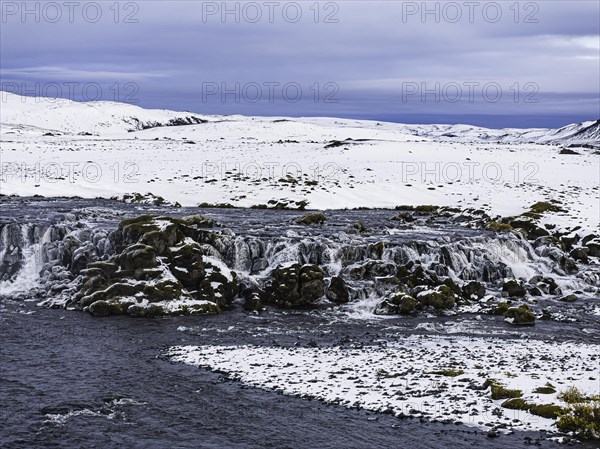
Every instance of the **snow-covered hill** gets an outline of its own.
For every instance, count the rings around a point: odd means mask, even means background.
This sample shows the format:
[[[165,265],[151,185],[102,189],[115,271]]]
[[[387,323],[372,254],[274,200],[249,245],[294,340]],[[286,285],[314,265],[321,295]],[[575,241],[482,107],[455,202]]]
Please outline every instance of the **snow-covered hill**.
[[[45,133],[54,132],[73,134],[81,134],[88,133],[100,135],[138,131],[151,128],[168,126],[198,124],[211,120],[229,120],[237,118],[231,116],[221,117],[201,115],[195,113],[145,109],[129,104],[104,101],[90,102],[76,102],[72,100],[21,96],[0,91],[0,120],[5,132],[26,133],[35,133],[36,128]],[[556,144],[566,145],[589,144],[600,147],[600,120],[572,124],[556,129],[535,128],[523,129],[516,128],[492,129],[462,124],[454,125],[435,124],[431,125],[385,124],[399,133],[430,138],[442,141]],[[359,124],[366,127],[383,126],[375,122],[325,118],[321,119],[303,118],[305,119],[284,119],[304,123],[330,124],[334,123],[340,126],[355,126]]]
[[[431,138],[439,141],[458,142],[486,142],[515,144],[516,143],[530,143],[560,145],[578,145],[585,144],[600,148],[600,120],[596,120],[568,125],[557,129],[545,128],[513,128],[493,129],[461,124],[434,124],[430,125],[410,124],[395,124],[396,129],[404,134]],[[325,122],[331,119],[324,119]]]
[[[5,132],[12,130],[16,132],[33,131],[37,128],[45,133],[90,134],[104,134],[129,132],[156,127],[195,124],[206,122],[206,118],[197,114],[164,110],[150,110],[129,104],[105,101],[85,102],[78,102],[65,99],[21,96],[7,92],[0,92],[0,121]]]

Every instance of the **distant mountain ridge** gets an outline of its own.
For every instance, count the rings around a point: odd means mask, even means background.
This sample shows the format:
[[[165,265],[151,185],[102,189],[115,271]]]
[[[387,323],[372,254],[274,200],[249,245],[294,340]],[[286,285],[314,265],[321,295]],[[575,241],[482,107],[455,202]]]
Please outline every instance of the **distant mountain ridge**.
[[[147,129],[168,126],[196,125],[216,120],[251,120],[251,117],[235,116],[215,116],[158,109],[146,109],[129,104],[105,101],[79,102],[69,100],[34,97],[26,97],[6,92],[0,92],[1,97],[0,110],[0,122],[5,132],[22,133],[56,132],[66,134],[95,134],[99,135],[140,131]],[[405,134],[445,141],[519,143],[532,143],[571,146],[583,145],[595,148],[600,147],[600,118],[598,120],[572,124],[557,129],[535,128],[516,128],[494,129],[462,124],[419,125],[387,123],[385,125]],[[336,119],[288,118],[289,121],[323,123],[335,121],[341,126],[356,126],[375,127],[377,122],[346,119]]]
[[[447,141],[482,142],[519,143],[531,143],[565,145],[585,144],[594,146],[600,146],[600,120],[567,125],[557,129],[535,128],[523,129],[517,128],[491,129],[467,125],[401,125],[406,133]]]

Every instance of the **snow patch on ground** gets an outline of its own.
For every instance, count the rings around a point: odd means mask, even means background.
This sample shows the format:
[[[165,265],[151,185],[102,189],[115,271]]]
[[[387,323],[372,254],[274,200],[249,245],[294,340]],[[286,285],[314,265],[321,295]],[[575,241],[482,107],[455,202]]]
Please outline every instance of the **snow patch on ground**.
[[[584,344],[442,336],[410,336],[399,342],[353,348],[298,348],[246,346],[182,346],[170,348],[166,353],[171,360],[227,373],[232,377],[255,387],[278,390],[285,394],[317,398],[328,402],[350,407],[358,406],[375,411],[432,419],[453,421],[486,429],[497,426],[515,429],[556,431],[553,420],[533,415],[526,411],[512,410],[500,407],[504,400],[492,400],[490,388],[482,389],[484,382],[491,378],[507,388],[522,390],[524,400],[530,403],[566,405],[557,398],[558,393],[573,385],[590,394],[598,394],[599,376],[596,347]],[[558,391],[554,394],[538,394],[533,390],[551,383]],[[454,377],[434,373],[450,369],[460,373]]]

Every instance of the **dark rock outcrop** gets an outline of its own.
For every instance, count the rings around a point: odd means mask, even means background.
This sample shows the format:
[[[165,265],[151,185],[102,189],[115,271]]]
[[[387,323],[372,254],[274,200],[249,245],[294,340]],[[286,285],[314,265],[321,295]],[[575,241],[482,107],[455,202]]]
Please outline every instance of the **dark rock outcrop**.
[[[313,265],[306,265],[294,264],[288,267],[278,267],[272,273],[271,279],[265,291],[264,300],[265,304],[271,304],[286,308],[292,308],[314,306],[317,301],[324,296],[325,290],[325,285],[324,278],[325,272],[317,266]]]

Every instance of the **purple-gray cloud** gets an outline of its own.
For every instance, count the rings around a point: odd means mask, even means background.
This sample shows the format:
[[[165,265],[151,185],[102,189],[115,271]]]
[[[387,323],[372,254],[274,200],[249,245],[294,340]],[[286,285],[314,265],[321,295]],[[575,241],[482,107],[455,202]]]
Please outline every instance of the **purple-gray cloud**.
[[[0,37],[0,76],[4,89],[43,93],[46,83],[96,83],[102,87],[102,99],[137,100],[141,106],[173,108],[209,113],[239,113],[261,115],[334,115],[402,121],[461,122],[468,120],[491,126],[555,126],[567,122],[600,117],[600,3],[578,0],[545,2],[418,2],[378,1],[307,2],[227,2],[225,7],[240,13],[221,16],[224,2],[121,2],[117,9],[112,2],[98,2],[103,17],[92,24],[93,2],[80,2],[72,12],[62,2],[28,2],[29,13],[23,17],[22,2],[2,2]],[[76,100],[86,99],[81,86],[71,91]],[[122,94],[122,86],[136,86],[135,96]],[[292,24],[293,12],[301,10],[303,18]],[[292,91],[299,86],[303,93],[296,102]],[[260,20],[252,24],[258,10],[263,14]]]

